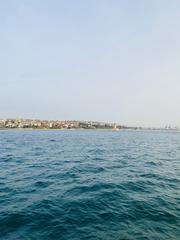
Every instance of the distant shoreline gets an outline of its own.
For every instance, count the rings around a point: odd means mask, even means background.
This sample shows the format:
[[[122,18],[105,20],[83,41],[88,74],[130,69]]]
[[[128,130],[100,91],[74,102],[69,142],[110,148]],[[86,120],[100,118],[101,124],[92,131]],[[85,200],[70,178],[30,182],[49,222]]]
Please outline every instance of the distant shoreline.
[[[10,119],[0,119],[0,130],[6,130],[13,129],[22,130],[22,129],[29,130],[110,130],[117,131],[122,130],[147,131],[145,130],[152,131],[179,131],[179,127],[172,127],[168,125],[163,128],[143,127],[135,127],[127,126],[120,124],[116,123],[92,121],[88,121],[66,120],[51,120],[29,119],[14,119],[8,118]]]
[[[0,131],[99,131],[116,132],[132,131],[137,132],[156,132],[173,133],[179,133],[180,131],[179,129],[150,129],[146,128],[136,129],[129,128],[116,130],[112,129],[104,129],[100,128],[92,129],[79,128],[73,129],[59,129],[41,128],[0,128]]]

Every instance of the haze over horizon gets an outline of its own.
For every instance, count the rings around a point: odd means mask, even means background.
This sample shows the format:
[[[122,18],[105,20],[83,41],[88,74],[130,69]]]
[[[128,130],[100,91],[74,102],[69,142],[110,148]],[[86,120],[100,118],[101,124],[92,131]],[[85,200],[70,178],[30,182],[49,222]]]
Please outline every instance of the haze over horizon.
[[[180,103],[180,70],[179,66],[180,44],[180,17],[179,13],[180,1],[176,0],[171,1],[165,0],[154,1],[130,0],[86,0],[67,1],[49,0],[44,1],[36,0],[28,1],[16,0],[1,1],[0,14],[0,63],[1,67],[0,76],[0,118],[17,118],[90,120],[116,122],[130,126],[163,127],[167,124],[180,127],[180,111],[178,111],[178,103]]]

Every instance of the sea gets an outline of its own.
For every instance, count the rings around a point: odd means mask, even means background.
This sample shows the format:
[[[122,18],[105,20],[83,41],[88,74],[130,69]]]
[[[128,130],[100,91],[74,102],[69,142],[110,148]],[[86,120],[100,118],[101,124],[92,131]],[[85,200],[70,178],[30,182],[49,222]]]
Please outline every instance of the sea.
[[[180,240],[180,132],[166,131],[131,131],[125,130],[119,131],[101,130],[0,130],[0,240],[7,240],[128,240]]]

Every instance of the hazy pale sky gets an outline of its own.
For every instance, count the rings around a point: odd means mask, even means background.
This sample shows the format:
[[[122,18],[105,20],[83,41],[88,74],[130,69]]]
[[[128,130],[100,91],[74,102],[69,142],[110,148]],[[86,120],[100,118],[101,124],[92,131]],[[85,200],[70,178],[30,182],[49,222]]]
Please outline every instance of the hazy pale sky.
[[[63,0],[7,0],[0,2],[0,118],[14,117],[50,119],[65,119],[111,121],[134,126],[164,126],[165,124],[180,125],[180,112],[179,108],[180,100],[180,0]]]

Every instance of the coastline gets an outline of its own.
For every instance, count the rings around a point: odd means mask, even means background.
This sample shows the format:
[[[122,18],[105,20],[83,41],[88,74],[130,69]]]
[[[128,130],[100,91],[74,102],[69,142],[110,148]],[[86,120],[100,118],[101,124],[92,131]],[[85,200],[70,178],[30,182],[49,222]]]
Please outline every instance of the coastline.
[[[0,128],[0,131],[99,131],[116,132],[129,132],[127,131],[134,132],[155,132],[172,133],[180,133],[180,130],[178,129],[153,129],[143,128],[139,129],[127,128],[115,130],[114,129],[100,128],[93,129],[91,128],[74,128],[70,129],[64,128],[65,129],[51,128],[53,129],[47,128]]]
[[[180,129],[177,127],[165,126],[164,128],[162,127],[142,127],[138,126],[138,127],[134,126],[134,127],[116,123],[108,122],[89,121],[69,120],[51,120],[29,119],[18,119],[9,118],[5,119],[0,119],[0,130],[8,130],[12,129],[21,130],[61,130],[93,130],[103,130],[118,131],[122,130],[133,131],[159,131],[174,132],[178,132]]]

